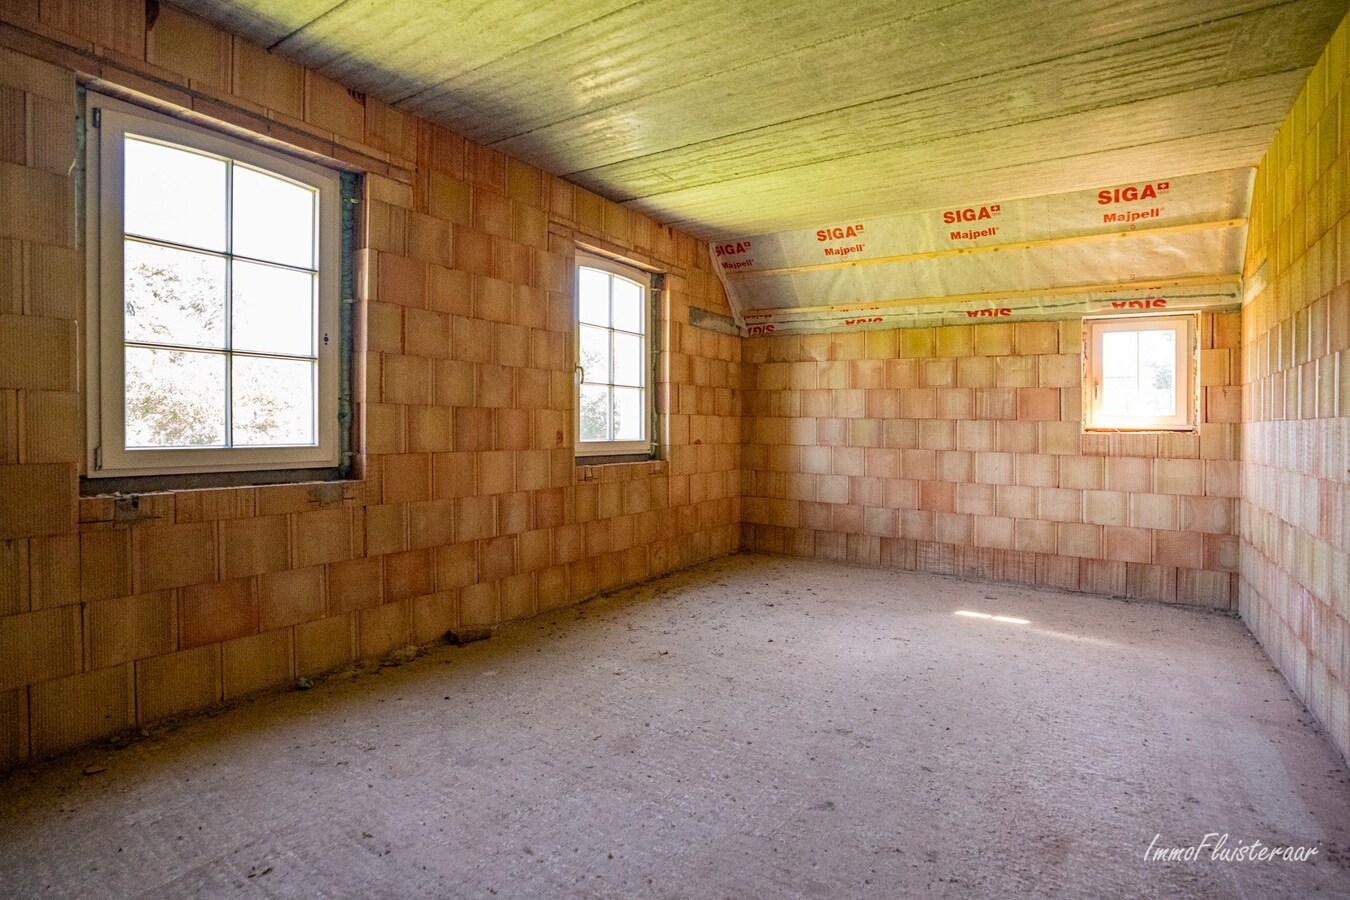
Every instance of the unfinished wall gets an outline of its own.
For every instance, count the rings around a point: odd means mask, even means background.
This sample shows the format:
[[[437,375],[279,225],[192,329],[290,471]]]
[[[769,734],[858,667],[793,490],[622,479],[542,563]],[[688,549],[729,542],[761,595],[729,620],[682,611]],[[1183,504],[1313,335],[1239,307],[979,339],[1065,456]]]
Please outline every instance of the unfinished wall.
[[[1081,322],[994,324],[748,339],[744,351],[745,461],[742,544],[759,550],[1226,608],[1235,602],[1239,416],[1238,366],[1239,318],[1236,313],[1205,313],[1200,324],[1202,424],[1196,433],[1084,434],[1081,427]]]
[[[1347,24],[1343,22],[1313,72],[1258,170],[1246,266],[1248,303],[1243,307],[1243,497],[1241,519],[1241,615],[1293,687],[1329,732],[1341,752],[1350,758],[1350,217],[1350,77],[1347,72]]]
[[[739,517],[739,339],[688,326],[689,306],[727,311],[704,245],[593,195],[301,69],[165,5],[150,29],[141,0],[19,2],[0,11],[0,506],[0,765],[61,750],[89,739],[440,636],[450,627],[521,617],[736,549]],[[76,73],[96,77],[352,164],[367,172],[356,363],[364,451],[361,478],[336,485],[239,488],[148,495],[135,512],[118,511],[111,499],[77,497],[83,446],[83,241],[76,224]],[[667,459],[652,463],[578,468],[572,455],[573,333],[571,258],[576,239],[669,271],[660,364],[666,380],[658,399],[668,431]]]

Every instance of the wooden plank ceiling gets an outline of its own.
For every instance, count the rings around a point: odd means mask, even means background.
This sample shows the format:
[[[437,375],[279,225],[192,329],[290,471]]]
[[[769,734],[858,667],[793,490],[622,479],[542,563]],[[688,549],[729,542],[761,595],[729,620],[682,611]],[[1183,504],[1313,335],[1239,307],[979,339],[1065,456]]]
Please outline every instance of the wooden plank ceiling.
[[[1047,194],[1256,164],[1346,9],[1347,0],[915,0],[880,3],[570,0],[537,3],[478,0],[188,0],[188,9],[347,84],[710,240],[802,228],[872,216]]]

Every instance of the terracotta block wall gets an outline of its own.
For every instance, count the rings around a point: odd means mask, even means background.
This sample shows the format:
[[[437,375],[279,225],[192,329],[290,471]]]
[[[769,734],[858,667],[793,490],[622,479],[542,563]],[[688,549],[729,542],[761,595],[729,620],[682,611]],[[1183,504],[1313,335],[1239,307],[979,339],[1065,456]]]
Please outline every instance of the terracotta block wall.
[[[1081,322],[994,324],[747,339],[744,351],[743,545],[759,550],[1125,596],[1229,608],[1236,602],[1240,325],[1237,313],[1209,313],[1200,320],[1202,423],[1194,433],[1084,434],[1081,425]]]
[[[18,0],[0,6],[0,498],[0,766],[54,752],[87,740],[441,636],[449,628],[521,617],[737,549],[740,514],[739,339],[688,325],[690,305],[728,312],[704,245],[530,167],[357,94],[165,5],[149,28],[141,0]],[[362,457],[359,477],[342,483],[201,490],[143,495],[137,507],[77,495],[83,452],[83,240],[76,227],[76,74],[106,81],[366,171],[355,368]],[[570,266],[577,241],[667,271],[659,360],[666,457],[653,463],[577,467],[572,453],[573,325]]]
[[[1330,733],[1341,752],[1350,758],[1350,216],[1350,72],[1346,71],[1350,38],[1344,21],[1313,71],[1257,172],[1246,266],[1247,300],[1243,310],[1243,483],[1240,604],[1241,615],[1298,694]]]

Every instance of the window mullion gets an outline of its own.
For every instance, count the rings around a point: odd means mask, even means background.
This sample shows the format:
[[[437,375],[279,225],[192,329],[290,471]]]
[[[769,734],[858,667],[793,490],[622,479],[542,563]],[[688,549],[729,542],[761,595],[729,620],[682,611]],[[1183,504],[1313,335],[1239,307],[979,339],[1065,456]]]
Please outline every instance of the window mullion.
[[[319,270],[312,268],[287,264],[234,253],[230,250],[220,251],[189,244],[180,243],[169,240],[146,236],[124,231],[124,239],[137,243],[184,251],[205,256],[209,256],[231,260],[236,259],[274,268],[314,275],[319,275]],[[227,210],[227,221],[231,218]],[[227,243],[233,237],[227,236]]]
[[[1194,403],[1193,392],[1192,367],[1187,362],[1197,354],[1192,344],[1189,322],[1183,322],[1174,331],[1174,344],[1176,351],[1176,368],[1173,381],[1174,385],[1174,400],[1173,419],[1177,422],[1183,422],[1190,417]]]
[[[615,316],[614,309],[614,276],[611,272],[607,277],[608,307],[609,311],[607,332],[608,350],[608,369],[606,374],[608,406],[607,414],[608,430],[607,436],[610,441],[617,440],[617,430],[615,420],[614,387],[615,354],[614,327]]]
[[[226,170],[227,175],[225,212],[226,216],[226,232],[225,236],[226,254],[224,329],[225,361],[225,446],[229,448],[233,447],[233,360],[232,327],[233,287],[233,216],[234,206],[233,199],[234,167],[233,161],[227,161]]]

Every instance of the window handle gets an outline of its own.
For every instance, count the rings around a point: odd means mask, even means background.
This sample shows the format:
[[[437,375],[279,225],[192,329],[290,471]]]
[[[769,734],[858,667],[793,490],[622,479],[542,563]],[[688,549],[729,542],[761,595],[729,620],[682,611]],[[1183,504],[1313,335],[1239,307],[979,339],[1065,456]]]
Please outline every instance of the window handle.
[[[578,384],[584,383],[585,379],[585,372],[584,367],[578,364],[574,368],[574,373]]]

